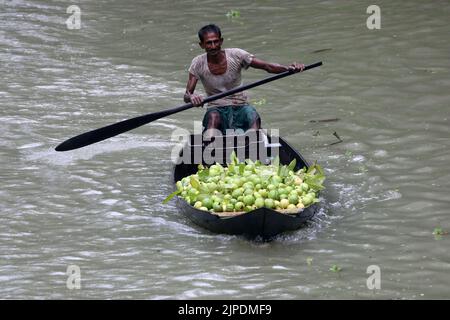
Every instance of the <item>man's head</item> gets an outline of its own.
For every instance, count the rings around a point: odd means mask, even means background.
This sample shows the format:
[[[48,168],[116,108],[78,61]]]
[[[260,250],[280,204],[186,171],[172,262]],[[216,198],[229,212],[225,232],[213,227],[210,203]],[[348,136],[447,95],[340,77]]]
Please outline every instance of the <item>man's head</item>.
[[[199,44],[201,48],[205,49],[206,53],[211,55],[215,55],[220,52],[222,43],[223,43],[223,39],[221,36],[221,31],[219,27],[213,24],[210,24],[203,27],[199,30],[198,35],[200,40]]]

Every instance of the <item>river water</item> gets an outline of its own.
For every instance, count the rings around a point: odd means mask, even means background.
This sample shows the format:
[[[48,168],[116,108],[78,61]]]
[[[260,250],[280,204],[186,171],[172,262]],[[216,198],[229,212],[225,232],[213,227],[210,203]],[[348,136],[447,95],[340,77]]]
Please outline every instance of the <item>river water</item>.
[[[103,1],[44,1],[0,0],[0,164],[0,299],[43,299],[428,299],[450,298],[450,235],[432,235],[436,227],[449,232],[450,152],[450,59],[449,25],[450,5],[449,1],[376,1],[381,10],[381,29],[371,30],[366,26],[368,1],[229,1]],[[212,234],[192,224],[178,211],[173,202],[163,206],[162,200],[170,193],[172,134],[178,128],[193,130],[193,122],[201,119],[204,110],[192,109],[82,149],[58,154],[53,148],[67,138],[117,121],[181,105],[191,58],[202,53],[195,35],[200,26],[213,21],[222,27],[225,47],[241,47],[262,59],[279,63],[324,61],[321,67],[249,91],[266,128],[274,128],[310,161],[318,160],[328,175],[318,215],[303,228],[266,243],[251,242],[239,237]],[[81,29],[68,29],[66,9],[74,3],[81,9]],[[380,289],[367,286],[369,266],[378,266],[381,274]],[[265,72],[253,69],[243,73],[245,83],[268,76]],[[70,265],[80,267],[81,289],[66,273]],[[239,11],[240,17],[226,17],[231,10]],[[338,272],[329,271],[333,265],[342,269]],[[337,117],[337,121],[313,122]]]

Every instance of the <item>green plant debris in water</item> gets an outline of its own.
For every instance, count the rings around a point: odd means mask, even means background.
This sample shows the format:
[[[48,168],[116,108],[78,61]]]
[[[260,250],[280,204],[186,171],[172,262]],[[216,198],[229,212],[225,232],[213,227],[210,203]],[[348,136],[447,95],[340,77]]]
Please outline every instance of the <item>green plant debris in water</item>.
[[[231,11],[227,12],[226,16],[229,18],[239,18],[240,16],[240,11],[236,10],[229,10]]]
[[[267,101],[265,100],[267,99],[263,98],[259,100],[252,100],[252,104],[256,106],[260,106],[265,105]]]
[[[333,264],[329,270],[332,272],[339,273],[342,269],[342,268],[334,264],[334,266]]]
[[[447,235],[448,233],[448,232],[443,230],[442,228],[438,227],[434,229],[433,234],[433,235],[438,236]]]
[[[359,167],[358,170],[360,173],[364,173],[368,171],[368,169],[363,165]]]

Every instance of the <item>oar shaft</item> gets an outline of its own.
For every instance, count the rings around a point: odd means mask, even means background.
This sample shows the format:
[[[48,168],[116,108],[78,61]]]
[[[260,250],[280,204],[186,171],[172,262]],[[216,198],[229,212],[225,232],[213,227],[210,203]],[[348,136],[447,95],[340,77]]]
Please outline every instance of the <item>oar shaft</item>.
[[[64,141],[55,148],[56,151],[67,151],[83,147],[112,137],[122,133],[136,128],[159,119],[188,109],[193,107],[193,103],[188,103],[183,105],[170,109],[144,115],[129,119],[81,134]],[[243,86],[237,87],[228,91],[204,98],[203,103],[208,103],[226,96],[230,95],[265,84],[266,83],[277,80],[295,73],[292,69],[284,72]],[[322,62],[318,62],[307,66],[303,69],[305,71],[316,67],[322,65]]]
[[[204,103],[208,103],[213,101],[224,97],[230,95],[262,85],[285,77],[296,73],[292,69],[287,71],[283,72],[252,83],[234,88],[228,91],[214,95],[208,97],[203,100]],[[306,66],[303,71],[305,71],[322,65],[322,61]]]

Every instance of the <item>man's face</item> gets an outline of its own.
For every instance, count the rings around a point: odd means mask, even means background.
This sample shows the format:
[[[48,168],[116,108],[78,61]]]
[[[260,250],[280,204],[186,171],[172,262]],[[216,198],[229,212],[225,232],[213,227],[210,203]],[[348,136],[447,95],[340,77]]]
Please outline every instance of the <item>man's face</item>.
[[[219,53],[221,49],[221,46],[223,42],[223,38],[219,38],[219,36],[215,33],[206,33],[208,34],[204,35],[203,41],[198,44],[210,55],[215,55]]]

